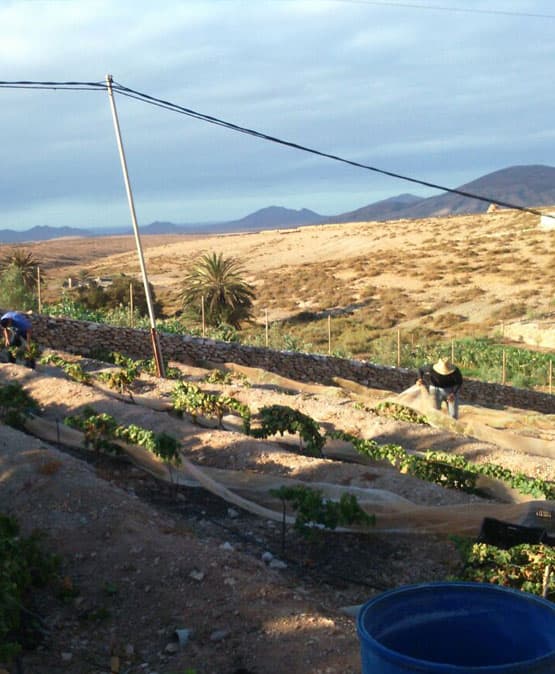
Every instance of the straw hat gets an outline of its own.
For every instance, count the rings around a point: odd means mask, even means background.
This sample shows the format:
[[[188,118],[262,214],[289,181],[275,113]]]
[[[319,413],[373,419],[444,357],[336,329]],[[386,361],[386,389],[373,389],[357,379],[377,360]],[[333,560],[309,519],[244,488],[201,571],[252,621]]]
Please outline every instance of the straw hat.
[[[432,367],[435,372],[442,375],[447,375],[453,373],[455,370],[455,366],[451,363],[447,357],[441,357]]]

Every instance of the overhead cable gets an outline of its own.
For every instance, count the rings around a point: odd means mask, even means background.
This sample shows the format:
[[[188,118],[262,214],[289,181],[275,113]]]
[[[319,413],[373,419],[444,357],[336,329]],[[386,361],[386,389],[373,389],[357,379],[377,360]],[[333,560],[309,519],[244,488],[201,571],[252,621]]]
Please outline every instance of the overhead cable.
[[[515,210],[542,216],[555,217],[535,209],[518,205],[502,200],[476,194],[457,188],[450,188],[439,184],[390,171],[319,150],[229,122],[224,120],[127,87],[119,83],[113,82],[113,91],[148,104],[181,114],[240,133],[329,159],[391,177],[427,187]],[[0,81],[0,88],[79,89],[95,89],[102,90],[107,89],[107,84],[99,82],[53,82],[19,81],[14,82]]]
[[[331,2],[366,5],[381,6],[389,8],[412,9],[434,11],[440,11],[452,13],[459,13],[482,14],[498,16],[518,17],[527,18],[546,18],[555,19],[555,14],[532,12],[528,12],[479,8],[455,7],[443,5],[443,6],[425,3],[413,3],[372,0],[327,0]]]
[[[457,188],[450,188],[434,183],[411,177],[348,159],[276,137],[211,116],[143,93],[124,86],[118,83],[114,83],[114,89],[125,95],[189,116],[242,133],[319,156],[391,177],[443,191],[474,199],[491,204],[495,204],[507,208],[514,209],[542,216],[542,212],[534,209],[517,205],[504,201],[471,193]]]

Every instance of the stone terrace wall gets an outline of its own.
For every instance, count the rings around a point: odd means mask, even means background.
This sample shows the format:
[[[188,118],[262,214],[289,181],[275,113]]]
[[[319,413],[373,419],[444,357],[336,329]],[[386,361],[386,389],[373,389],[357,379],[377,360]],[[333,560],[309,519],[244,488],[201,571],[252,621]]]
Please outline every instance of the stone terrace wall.
[[[341,377],[369,387],[399,392],[413,385],[417,379],[415,370],[376,365],[363,361],[246,346],[193,337],[159,333],[160,345],[164,359],[187,363],[205,361],[224,363],[229,362],[264,369],[298,381],[333,384],[333,377]],[[150,331],[127,328],[119,328],[95,323],[35,315],[33,319],[33,336],[41,346],[88,356],[96,350],[116,351],[133,358],[152,358],[153,352]],[[467,379],[464,385],[461,396],[462,401],[473,402],[488,405],[503,405],[551,414],[555,414],[555,395]]]

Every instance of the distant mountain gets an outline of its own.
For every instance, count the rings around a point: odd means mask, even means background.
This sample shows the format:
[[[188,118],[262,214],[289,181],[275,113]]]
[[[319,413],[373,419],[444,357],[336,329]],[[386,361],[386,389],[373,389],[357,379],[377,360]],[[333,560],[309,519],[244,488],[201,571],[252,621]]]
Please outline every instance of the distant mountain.
[[[0,230],[0,243],[21,243],[35,241],[42,241],[49,240],[53,238],[74,237],[84,237],[95,236],[92,231],[77,228],[65,227],[37,226],[23,231],[17,231],[8,229]]]
[[[273,229],[281,227],[290,227],[321,223],[325,217],[308,209],[295,210],[276,206],[271,206],[259,210],[240,219],[231,221],[208,223],[183,224],[179,225],[169,222],[155,222],[141,228],[141,232],[147,234],[210,233],[224,233],[258,231],[265,229]]]
[[[487,201],[478,200],[451,193],[446,193],[425,199],[397,212],[396,217],[414,219],[426,217],[479,213],[486,212],[490,201],[496,200],[516,206],[538,207],[555,204],[555,167],[541,165],[509,167],[489,174],[461,186],[456,189],[487,198]]]
[[[426,199],[410,194],[402,194],[363,207],[352,211],[335,216],[327,218],[327,223],[339,223],[369,221],[379,221],[395,219],[400,216],[396,215],[402,211],[419,203]]]
[[[296,210],[275,206],[264,208],[237,220],[223,222],[176,224],[171,222],[157,221],[141,227],[141,234],[196,234],[235,233],[320,224],[369,221],[383,221],[395,219],[414,219],[426,217],[479,213],[486,211],[490,202],[498,201],[517,206],[537,207],[555,205],[555,167],[539,165],[509,167],[483,176],[456,189],[475,195],[485,197],[484,201],[448,192],[429,198],[423,198],[407,193],[369,204],[355,210],[332,216],[325,216],[307,209]],[[42,226],[23,231],[0,230],[0,243],[20,243],[34,241],[42,241],[54,238],[123,235],[132,233],[132,228],[83,230],[78,228]]]
[[[295,210],[274,206],[270,206],[257,211],[241,219],[222,223],[217,223],[212,226],[219,231],[232,232],[255,231],[266,229],[273,229],[281,227],[289,227],[316,224],[321,223],[326,217],[307,209]]]
[[[172,222],[160,221],[156,221],[146,226],[141,226],[140,230],[142,234],[158,235],[163,234],[182,234],[187,226],[185,225],[178,225]],[[131,227],[123,233],[127,234],[132,232]]]

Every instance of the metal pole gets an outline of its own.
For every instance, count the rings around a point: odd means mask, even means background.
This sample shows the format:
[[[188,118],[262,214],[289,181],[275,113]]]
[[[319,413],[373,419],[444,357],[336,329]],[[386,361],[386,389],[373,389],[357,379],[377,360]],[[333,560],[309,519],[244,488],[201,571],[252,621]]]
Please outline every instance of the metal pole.
[[[142,276],[150,322],[150,329],[157,374],[160,377],[165,377],[165,370],[158,336],[155,325],[155,321],[152,301],[144,259],[140,238],[132,192],[127,167],[117,112],[112,87],[113,77],[107,73],[106,79],[114,126],[129,206]]]

